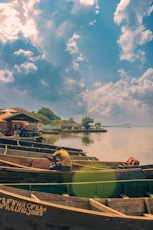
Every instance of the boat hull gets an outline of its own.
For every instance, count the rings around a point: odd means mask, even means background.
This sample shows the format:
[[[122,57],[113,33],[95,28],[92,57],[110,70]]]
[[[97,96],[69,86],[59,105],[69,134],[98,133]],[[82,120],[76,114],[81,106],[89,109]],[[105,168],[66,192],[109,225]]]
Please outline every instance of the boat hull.
[[[15,192],[10,192],[9,188],[4,190],[1,186],[0,191],[0,229],[3,230],[13,229],[14,230],[31,230],[63,230],[67,229],[72,230],[99,230],[103,229],[116,230],[141,230],[139,229],[148,230],[152,230],[153,223],[153,219],[151,218],[138,217],[134,216],[120,215],[92,210],[88,210],[87,207],[81,208],[73,207],[73,205],[63,205],[52,203],[48,201],[44,201],[36,198],[30,198],[26,191],[17,193],[17,189]],[[71,204],[72,204],[72,200],[69,200]]]
[[[113,198],[126,197],[124,198],[133,197],[143,197],[148,196],[149,193],[151,197],[153,193],[153,179],[136,179],[134,180],[123,180],[105,181],[85,182],[53,183],[6,183],[6,185],[11,186],[15,188],[19,188],[31,191],[38,191],[50,193],[63,195],[64,194],[71,196],[80,197],[84,197],[88,198],[92,197],[107,198]]]
[[[75,182],[106,181],[120,180],[139,179],[145,179],[146,177],[144,173],[141,169],[117,169],[91,170],[69,171],[44,170],[31,168],[27,167],[28,168],[9,167],[5,166],[1,166],[0,169],[0,183],[16,183],[25,182],[29,183],[34,182],[56,182],[60,183],[67,182]]]
[[[50,153],[55,151],[57,147],[56,145],[47,144],[43,143],[40,143],[32,141],[17,140],[8,138],[1,138],[0,136],[0,142],[1,144],[5,144],[14,146],[14,149],[16,145],[17,146],[27,147],[26,149],[28,150],[28,146],[29,147],[31,152],[31,148],[30,147],[33,147],[33,149],[37,149],[36,150],[41,152],[50,151]],[[67,146],[63,147],[65,146],[62,147],[67,150],[70,154],[75,155],[81,155],[85,156],[85,154],[84,154],[82,149],[66,147]]]

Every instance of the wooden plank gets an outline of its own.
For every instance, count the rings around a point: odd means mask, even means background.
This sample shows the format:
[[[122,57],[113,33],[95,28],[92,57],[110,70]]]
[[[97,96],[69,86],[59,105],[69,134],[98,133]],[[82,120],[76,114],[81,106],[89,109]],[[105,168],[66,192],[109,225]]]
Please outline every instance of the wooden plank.
[[[0,159],[0,162],[6,164],[17,167],[22,168],[29,168],[29,167],[22,165],[14,163]]]
[[[145,205],[148,213],[150,214],[151,213],[149,203],[147,198],[144,198]]]
[[[153,218],[153,214],[143,213],[143,216],[151,218]]]
[[[40,200],[35,194],[31,193],[31,198],[32,198],[37,201],[41,201]]]
[[[17,140],[17,145],[20,146],[19,140]]]
[[[128,199],[120,198],[112,198],[114,199],[108,198],[107,201],[107,206],[114,209],[119,211],[123,213],[126,213],[126,215],[132,215],[130,216],[134,215],[138,216],[143,215],[141,214],[149,211],[146,211],[146,207],[144,201],[144,197],[143,199],[141,198],[126,198]]]
[[[13,163],[8,161],[2,160],[0,158],[0,162],[5,163],[3,164],[7,164],[13,166],[17,168],[27,169],[35,171],[50,171],[47,169],[35,168],[26,166],[19,164]],[[0,168],[2,168],[1,166]],[[5,168],[7,168],[6,166]],[[12,169],[13,171],[13,168]]]
[[[5,146],[4,155],[6,155],[7,151],[7,143]]]
[[[109,213],[118,215],[122,216],[126,216],[126,215],[109,207],[108,207],[105,205],[104,205],[97,201],[91,198],[90,200],[89,198],[90,205],[95,208],[99,210],[100,211]]]

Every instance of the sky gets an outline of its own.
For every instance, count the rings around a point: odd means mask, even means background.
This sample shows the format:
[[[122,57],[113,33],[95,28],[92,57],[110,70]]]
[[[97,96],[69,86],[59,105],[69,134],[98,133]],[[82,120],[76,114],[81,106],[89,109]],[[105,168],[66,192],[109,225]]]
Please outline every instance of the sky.
[[[153,0],[60,0],[0,0],[0,108],[20,107],[28,110],[37,112],[42,107],[50,108],[54,113],[64,119],[74,118],[75,121],[80,122],[85,115],[93,118],[95,122],[99,122],[103,125],[123,124],[127,123],[139,125],[153,125]]]

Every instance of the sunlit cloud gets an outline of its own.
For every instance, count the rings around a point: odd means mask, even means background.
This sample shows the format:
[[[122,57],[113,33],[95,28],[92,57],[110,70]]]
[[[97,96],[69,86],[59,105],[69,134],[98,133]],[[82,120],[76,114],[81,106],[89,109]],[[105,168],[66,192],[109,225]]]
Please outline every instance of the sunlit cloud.
[[[144,1],[139,0],[137,1],[125,0],[121,0],[116,9],[116,11],[114,14],[114,22],[119,25],[122,25],[122,30],[121,28],[122,33],[118,41],[119,47],[120,45],[122,52],[121,50],[120,59],[122,60],[126,60],[130,62],[135,62],[133,61],[138,60],[144,63],[145,61],[145,52],[141,49],[142,45],[143,45],[153,40],[153,34],[151,30],[147,29],[145,25],[143,23],[143,18],[150,15],[153,11],[153,7],[148,3],[152,2],[150,0]]]
[[[34,6],[38,0],[35,1],[31,0],[24,2],[26,1],[20,1],[12,0],[11,2],[3,4],[4,3],[0,3],[0,8],[1,14],[0,19],[0,39],[2,43],[6,43],[8,41],[14,42],[13,41],[18,39],[22,35],[26,38],[30,38],[30,39],[35,41],[38,33],[37,32],[36,24],[35,23],[35,19],[31,16],[34,16],[38,14],[38,10],[34,9]]]
[[[130,78],[124,70],[120,70],[119,72],[121,75],[121,79],[114,84],[111,82],[100,87],[92,91],[89,91],[84,94],[85,97],[88,102],[88,106],[89,114],[94,115],[92,114],[97,114],[97,118],[101,116],[105,119],[112,117],[112,121],[116,119],[116,115],[121,123],[124,121],[125,117],[130,120],[133,121],[145,119],[147,118],[152,110],[153,101],[152,103],[153,93],[153,68],[145,70],[147,71],[139,78]],[[151,116],[150,119],[151,122]]]
[[[24,106],[33,110],[45,105],[56,110],[59,116],[64,117],[70,116],[76,118],[83,116],[87,114],[105,122],[122,122],[127,119],[131,121],[137,120],[140,123],[145,119],[151,120],[153,112],[152,100],[153,96],[152,81],[152,52],[153,36],[152,27],[153,5],[151,0],[139,0],[135,1],[129,0],[120,0],[116,6],[114,1],[82,0],[25,0],[18,1],[16,0],[4,0],[0,2],[0,47],[1,51],[0,66],[0,101],[2,106]]]

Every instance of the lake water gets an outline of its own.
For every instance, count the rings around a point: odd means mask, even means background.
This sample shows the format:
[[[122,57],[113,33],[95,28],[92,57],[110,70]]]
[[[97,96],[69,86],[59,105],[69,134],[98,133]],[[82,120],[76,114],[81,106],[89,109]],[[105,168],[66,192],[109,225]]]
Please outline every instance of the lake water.
[[[110,160],[115,161],[125,161],[131,156],[140,161],[140,164],[153,164],[153,127],[137,127],[127,128],[125,127],[121,128],[115,127],[107,128],[108,133],[91,133],[87,134],[83,133],[75,134],[77,133],[67,134],[67,133],[59,135],[47,135],[47,142],[52,139],[53,144],[60,146],[64,146],[80,148],[84,150],[88,156],[96,156],[99,160],[110,161]]]

